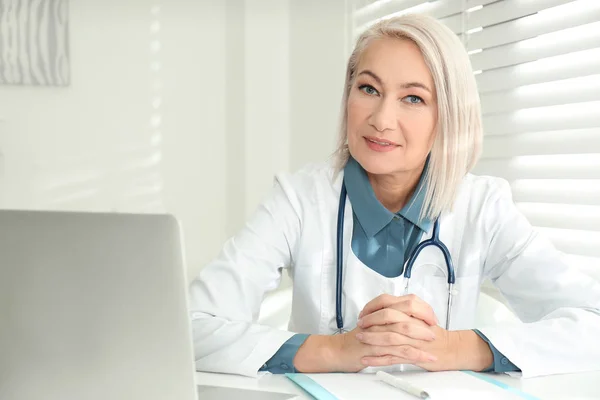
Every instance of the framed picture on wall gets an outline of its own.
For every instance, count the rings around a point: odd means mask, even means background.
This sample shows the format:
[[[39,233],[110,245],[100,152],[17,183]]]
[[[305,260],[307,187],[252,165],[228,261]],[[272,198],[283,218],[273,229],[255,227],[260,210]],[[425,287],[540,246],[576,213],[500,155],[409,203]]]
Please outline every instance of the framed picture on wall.
[[[11,85],[67,86],[70,82],[68,31],[68,0],[0,0],[0,84]]]

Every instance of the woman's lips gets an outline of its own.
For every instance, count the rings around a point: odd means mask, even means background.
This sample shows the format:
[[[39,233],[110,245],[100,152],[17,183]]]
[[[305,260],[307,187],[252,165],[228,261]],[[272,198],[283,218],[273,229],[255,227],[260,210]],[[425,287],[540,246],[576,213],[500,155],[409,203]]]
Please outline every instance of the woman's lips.
[[[400,146],[395,143],[388,140],[383,139],[374,137],[364,137],[368,147],[373,150],[379,152],[388,152],[395,149]]]

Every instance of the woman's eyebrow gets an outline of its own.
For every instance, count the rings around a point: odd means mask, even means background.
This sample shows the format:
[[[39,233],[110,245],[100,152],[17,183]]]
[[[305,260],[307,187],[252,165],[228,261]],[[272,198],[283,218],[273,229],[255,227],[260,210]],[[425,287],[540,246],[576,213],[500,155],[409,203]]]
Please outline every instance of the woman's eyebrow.
[[[383,84],[380,78],[373,72],[369,70],[363,70],[357,75],[359,76],[364,74],[365,75],[371,76],[379,85],[383,86]]]
[[[398,85],[402,88],[414,88],[412,87],[420,88],[430,93],[432,93],[432,92],[427,85],[424,84],[419,82],[407,82],[409,83],[405,83]]]
[[[401,88],[406,89],[416,87],[416,88],[420,88],[427,91],[427,92],[432,93],[431,89],[426,85],[422,83],[418,82],[406,82],[408,83],[403,83],[398,86]],[[359,76],[364,74],[365,75],[371,76],[379,85],[383,86],[382,80],[373,72],[369,70],[363,70],[357,75]]]

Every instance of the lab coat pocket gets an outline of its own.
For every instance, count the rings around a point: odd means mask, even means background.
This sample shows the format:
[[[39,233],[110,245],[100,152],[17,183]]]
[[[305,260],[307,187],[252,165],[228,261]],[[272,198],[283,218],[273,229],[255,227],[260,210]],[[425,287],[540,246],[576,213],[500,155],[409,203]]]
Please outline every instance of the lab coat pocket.
[[[438,319],[440,327],[445,328],[448,315],[450,318],[449,330],[473,329],[480,287],[480,276],[476,275],[457,277],[452,293],[452,302],[450,312],[448,314],[448,299],[449,293],[447,279],[445,276],[431,275],[423,276],[423,285],[420,297],[432,307]]]

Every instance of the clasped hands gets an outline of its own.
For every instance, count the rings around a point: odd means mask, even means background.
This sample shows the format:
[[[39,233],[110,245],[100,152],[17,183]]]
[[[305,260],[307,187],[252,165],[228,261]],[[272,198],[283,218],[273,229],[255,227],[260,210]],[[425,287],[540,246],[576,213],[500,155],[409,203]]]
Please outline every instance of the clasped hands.
[[[383,294],[371,301],[360,311],[357,327],[351,331],[340,335],[311,335],[299,349],[294,359],[295,368],[301,372],[357,372],[367,367],[386,366],[397,364],[412,364],[430,371],[459,370],[469,370],[480,371],[489,367],[493,361],[493,356],[489,345],[474,332],[470,330],[460,331],[448,331],[438,326],[438,321],[431,306],[415,295],[395,296]]]
[[[456,339],[452,333],[438,326],[438,321],[432,308],[425,302],[415,295],[398,296],[382,295],[369,302],[360,313],[356,329],[338,336],[340,367],[346,372],[355,372],[370,366],[387,366],[397,364],[413,364],[428,370],[448,370],[454,362],[456,344],[452,341]]]

